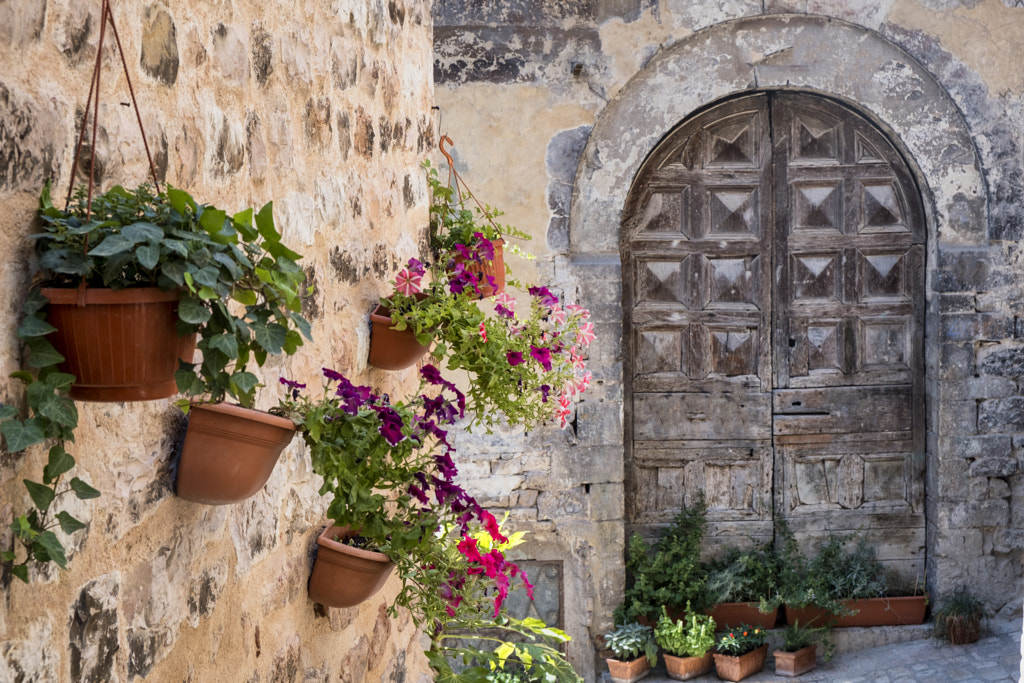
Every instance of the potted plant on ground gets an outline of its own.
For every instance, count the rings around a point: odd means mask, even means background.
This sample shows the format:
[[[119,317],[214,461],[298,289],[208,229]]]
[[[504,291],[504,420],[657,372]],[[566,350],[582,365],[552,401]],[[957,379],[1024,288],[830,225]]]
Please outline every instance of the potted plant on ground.
[[[674,621],[670,619],[664,606],[654,633],[656,642],[661,649],[669,677],[678,680],[687,680],[710,672],[713,665],[712,650],[715,643],[714,631],[716,624],[712,617],[691,612],[687,604],[687,616],[683,619]]]
[[[786,626],[783,635],[783,643],[781,647],[773,652],[775,663],[775,674],[786,677],[795,677],[814,669],[816,662],[817,647],[820,643],[823,648],[823,660],[830,661],[836,650],[829,637],[830,628],[826,626],[802,626],[797,622]]]
[[[710,613],[721,628],[730,628],[745,623],[764,628],[774,628],[781,599],[778,593],[779,582],[778,562],[771,543],[744,550],[736,547],[726,548],[721,555],[707,563],[707,603],[712,605]]]
[[[944,637],[952,644],[960,645],[975,642],[980,638],[980,620],[984,616],[983,605],[966,587],[961,586],[942,600],[934,615],[935,632],[938,637]]]
[[[615,656],[606,660],[612,681],[616,683],[632,683],[646,677],[650,672],[650,668],[655,665],[657,657],[657,648],[651,627],[634,622],[630,622],[622,625],[604,636],[606,646]]]
[[[679,617],[687,604],[692,604],[694,610],[701,611],[706,607],[706,570],[700,559],[701,543],[706,525],[704,502],[702,498],[697,504],[681,510],[652,548],[636,533],[630,538],[626,556],[627,582],[623,603],[614,612],[615,623],[644,620],[653,623],[663,605],[671,616]]]
[[[761,628],[743,625],[729,631],[719,640],[714,658],[717,675],[724,680],[733,681],[740,681],[762,670],[767,656],[766,632]]]

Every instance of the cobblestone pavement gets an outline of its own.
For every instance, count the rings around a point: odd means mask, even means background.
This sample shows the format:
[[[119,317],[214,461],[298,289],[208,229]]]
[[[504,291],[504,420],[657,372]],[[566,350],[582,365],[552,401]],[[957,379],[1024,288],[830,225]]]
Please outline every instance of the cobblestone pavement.
[[[962,683],[1018,682],[1020,678],[1021,632],[1017,631],[1003,634],[990,634],[971,645],[955,646],[936,639],[921,640],[863,650],[837,656],[829,663],[819,663],[815,669],[797,678],[778,677],[773,674],[773,660],[770,653],[764,671],[743,681],[747,683],[780,683],[790,681],[856,683],[905,683],[912,682],[945,683],[953,682]],[[644,679],[644,683],[673,683],[660,665],[651,675]],[[721,680],[712,675],[691,679],[696,683],[705,683]]]

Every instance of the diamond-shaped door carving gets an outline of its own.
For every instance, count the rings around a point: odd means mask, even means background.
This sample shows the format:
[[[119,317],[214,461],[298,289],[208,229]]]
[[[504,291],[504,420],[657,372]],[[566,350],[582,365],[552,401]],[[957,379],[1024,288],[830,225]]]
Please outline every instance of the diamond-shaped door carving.
[[[711,346],[710,350],[711,366],[711,372],[716,375],[728,377],[747,375],[756,375],[757,369],[758,335],[756,329],[746,329],[728,330],[709,328]]]
[[[728,236],[756,237],[759,233],[757,206],[757,193],[755,188],[733,188],[709,188],[709,238]]]
[[[741,113],[708,127],[705,131],[707,141],[706,146],[705,165],[709,167],[720,166],[758,168],[759,164],[758,153],[760,146],[760,136],[757,121],[758,111]]]
[[[795,220],[794,225],[794,230],[819,230],[826,229],[839,231],[842,224],[842,212],[841,189],[837,183],[828,183],[824,184],[816,184],[798,185],[794,187]]]
[[[896,189],[891,182],[879,184],[862,184],[862,204],[863,226],[862,231],[869,232],[885,229],[889,230],[896,228],[907,231],[903,224],[903,214]]]
[[[676,235],[691,236],[685,223],[686,209],[689,193],[689,188],[685,187],[678,191],[672,192],[657,192],[651,194],[641,215],[638,227],[639,234]]]
[[[862,320],[863,334],[863,364],[864,368],[883,366],[895,366],[901,368],[908,368],[908,357],[910,353],[908,331],[909,318],[903,317],[898,319],[886,318],[871,318]]]
[[[861,253],[861,284],[860,300],[864,301],[872,299],[903,300],[908,299],[907,280],[907,252],[900,253]]]
[[[830,118],[823,115],[817,116],[802,112],[794,118],[794,132],[792,140],[793,145],[791,161],[796,164],[806,163],[839,162],[841,152],[841,124],[839,120]]]
[[[709,259],[710,280],[711,294],[709,304],[724,303],[734,304],[738,303],[749,304],[756,307],[759,303],[760,289],[760,257],[746,258],[721,259],[715,258]]]
[[[682,368],[682,349],[681,334],[688,335],[688,331],[685,327],[680,330],[646,330],[639,333],[637,353],[637,374],[644,375],[648,374],[681,372]]]
[[[828,255],[817,255],[793,256],[791,267],[793,295],[795,300],[810,299],[840,299],[839,254]]]

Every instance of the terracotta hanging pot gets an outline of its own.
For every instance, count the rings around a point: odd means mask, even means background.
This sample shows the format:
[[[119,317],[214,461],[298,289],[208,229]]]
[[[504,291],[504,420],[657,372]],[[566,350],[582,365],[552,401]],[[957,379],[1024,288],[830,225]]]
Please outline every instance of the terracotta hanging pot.
[[[757,603],[718,603],[708,612],[715,622],[717,628],[724,629],[747,625],[767,629],[774,628],[778,615],[777,608],[766,614],[760,612]]]
[[[606,660],[608,666],[611,679],[614,683],[632,683],[646,677],[650,674],[650,666],[646,656],[642,656],[636,659],[627,661],[622,661],[610,658]]]
[[[709,673],[713,666],[713,654],[710,650],[701,657],[677,657],[663,652],[663,657],[669,677],[675,680],[688,680]]]
[[[720,679],[736,682],[744,679],[762,670],[767,656],[767,645],[763,645],[753,651],[737,656],[714,653],[716,673]]]
[[[178,392],[174,378],[180,359],[192,363],[196,342],[195,335],[179,337],[176,331],[178,292],[149,288],[114,290],[97,288],[75,289],[42,288],[41,293],[50,300],[47,310],[47,321],[58,330],[46,337],[66,360],[58,369],[76,376],[76,381],[68,394],[74,400],[116,402],[152,400],[169,397]],[[79,305],[80,293],[84,298],[84,305]]]
[[[481,277],[478,289],[483,297],[489,297],[503,292],[505,288],[505,272],[503,250],[504,240],[499,238],[491,241],[494,247],[494,257],[492,261],[480,263],[475,261],[468,262],[465,269]],[[466,259],[460,255],[455,255],[454,263],[465,263]],[[494,286],[490,284],[489,278],[493,278]]]
[[[816,664],[816,645],[811,645],[792,652],[777,650],[773,652],[775,663],[775,671],[776,675],[787,677],[795,677],[814,669]]]
[[[405,369],[412,366],[428,352],[430,346],[420,344],[411,329],[399,330],[392,329],[392,320],[387,308],[379,304],[370,315],[371,330],[368,363],[375,368],[392,371]]]
[[[211,505],[231,504],[245,500],[260,490],[268,480],[282,451],[293,438],[296,428],[291,420],[263,412],[226,404],[195,404],[190,408],[188,428],[178,468],[176,491],[179,497],[193,502]]]
[[[359,534],[346,527],[328,526],[317,539],[318,548],[308,588],[309,597],[317,603],[331,607],[352,607],[368,599],[382,588],[395,566],[383,553],[361,549],[347,545],[344,541]]]

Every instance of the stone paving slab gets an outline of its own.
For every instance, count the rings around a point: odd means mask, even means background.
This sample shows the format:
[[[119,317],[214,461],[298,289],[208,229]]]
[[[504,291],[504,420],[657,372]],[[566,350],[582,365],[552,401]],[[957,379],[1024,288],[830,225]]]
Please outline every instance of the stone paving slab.
[[[819,662],[814,670],[796,678],[779,677],[773,674],[773,658],[769,655],[764,671],[743,681],[751,683],[782,683],[790,681],[852,683],[959,683],[1018,682],[1020,678],[1021,646],[1021,632],[1017,631],[986,635],[975,644],[955,646],[934,638],[867,649],[838,655],[829,663]],[[675,683],[666,674],[661,663],[643,683]],[[721,680],[713,674],[690,680],[696,683],[708,683]],[[604,682],[610,681],[605,673]]]

